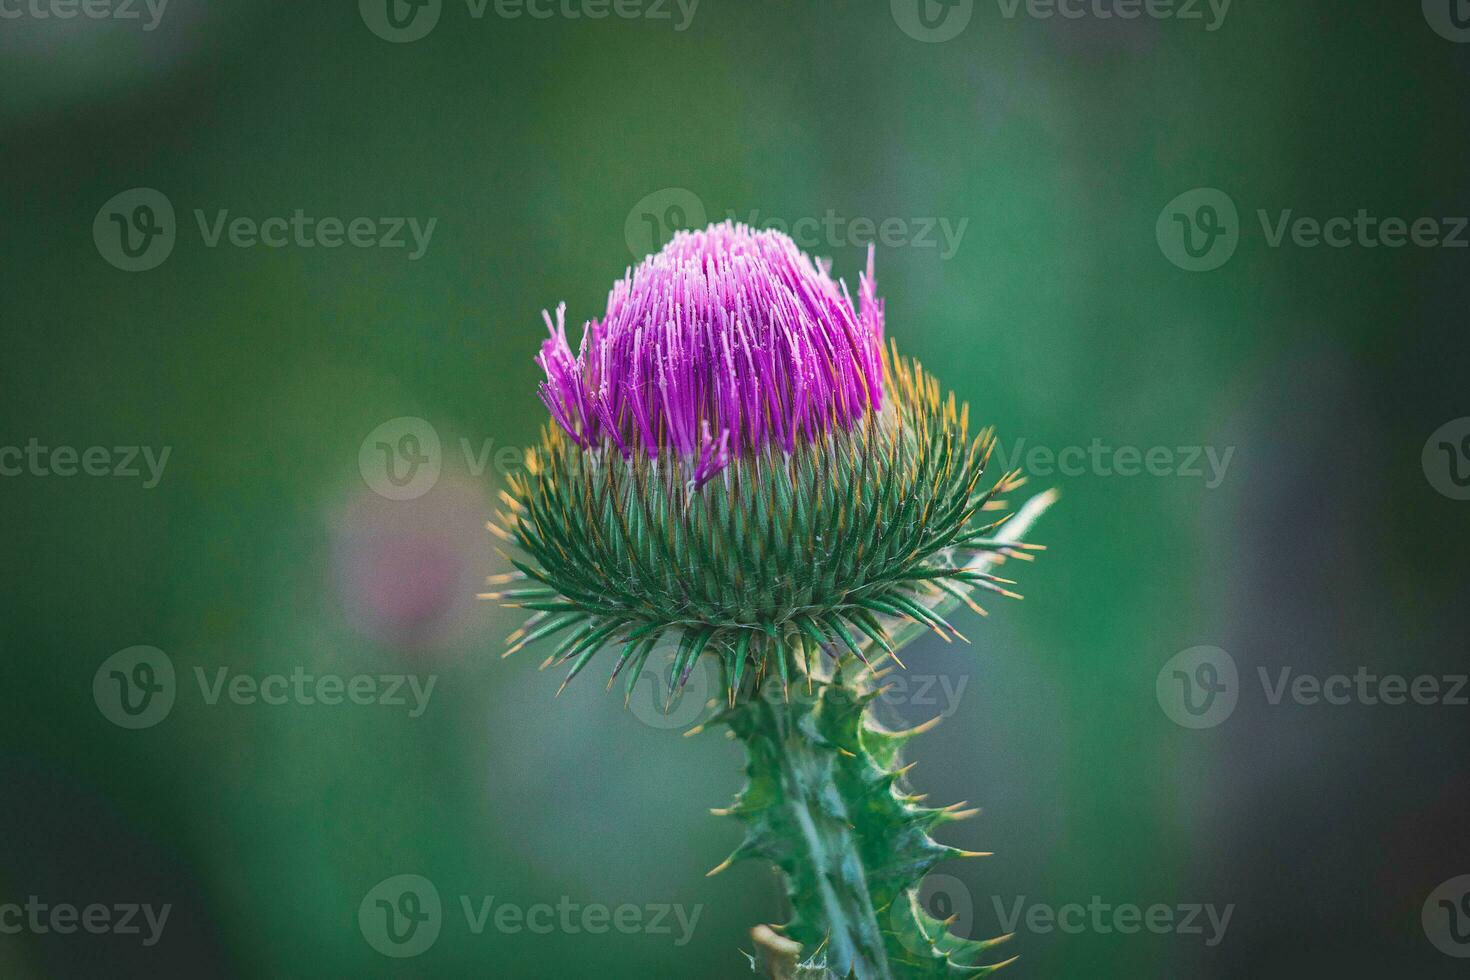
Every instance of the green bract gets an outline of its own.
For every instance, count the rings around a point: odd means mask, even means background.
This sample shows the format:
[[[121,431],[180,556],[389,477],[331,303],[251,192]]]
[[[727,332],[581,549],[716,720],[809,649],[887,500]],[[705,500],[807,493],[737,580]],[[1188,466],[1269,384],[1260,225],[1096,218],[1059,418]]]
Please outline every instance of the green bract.
[[[731,704],[771,675],[785,683],[821,672],[817,658],[851,653],[865,661],[894,653],[894,632],[907,622],[959,636],[939,610],[979,588],[1007,595],[1010,582],[985,571],[994,561],[1036,547],[994,538],[1001,495],[1023,482],[1014,472],[982,484],[994,437],[988,430],[970,437],[967,411],[919,366],[890,350],[884,356],[885,406],[848,430],[836,429],[788,454],[776,447],[739,457],[703,487],[692,480],[692,463],[673,455],[624,457],[608,445],[584,450],[553,425],[502,496],[509,508],[491,528],[523,552],[512,559],[523,587],[491,595],[536,613],[512,639],[513,649],[554,636],[558,643],[547,663],[570,663],[569,682],[603,649],[617,648],[612,674],[627,669],[629,692],[658,642],[679,640],[670,690],[683,684],[700,655],[720,659]]]

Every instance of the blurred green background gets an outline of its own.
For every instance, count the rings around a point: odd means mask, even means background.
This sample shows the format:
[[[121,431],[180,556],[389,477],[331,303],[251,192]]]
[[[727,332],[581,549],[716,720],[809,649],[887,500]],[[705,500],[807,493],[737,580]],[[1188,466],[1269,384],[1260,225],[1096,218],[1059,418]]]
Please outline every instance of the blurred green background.
[[[684,740],[655,713],[648,690],[630,712],[590,673],[557,700],[537,650],[499,659],[516,615],[472,597],[505,563],[483,529],[504,476],[494,452],[536,439],[540,311],[565,300],[573,327],[600,313],[611,282],[681,218],[846,219],[804,245],[854,285],[873,226],[899,219],[875,256],[891,334],[998,428],[1003,453],[1093,445],[1234,448],[1223,477],[1037,473],[1064,496],[1036,534],[1051,550],[1018,575],[1028,599],[959,618],[971,649],[920,639],[904,659],[929,688],[881,706],[893,721],[951,716],[917,746],[916,788],[985,809],[942,839],[997,856],[941,869],[941,899],[986,936],[1014,904],[1234,905],[1225,937],[1026,930],[1013,941],[1014,977],[1463,976],[1426,936],[1420,908],[1439,883],[1470,871],[1465,707],[1269,704],[1255,672],[1463,672],[1470,504],[1437,491],[1420,460],[1426,438],[1466,408],[1466,250],[1272,245],[1255,215],[1466,215],[1469,47],[1436,34],[1420,4],[1235,3],[1223,19],[1038,18],[981,1],[959,35],[936,44],[904,31],[902,3],[702,0],[690,18],[510,19],[447,0],[427,37],[395,44],[371,31],[372,5],[172,0],[152,31],[133,21],[20,17],[0,19],[1,446],[169,447],[161,479],[18,474],[0,479],[6,560],[1,565],[0,901],[172,903],[161,942],[116,935],[0,934],[0,976],[740,977],[750,926],[782,916],[778,885],[754,863],[706,880],[740,832],[709,814],[740,786],[740,750],[714,733]],[[435,219],[428,249],[208,246],[193,215],[288,216]],[[194,676],[412,674],[436,680],[427,706],[208,703]],[[699,907],[693,931],[472,931],[459,905],[497,902]],[[408,872],[432,880],[445,905],[438,941],[412,959],[380,956],[358,926],[358,907],[378,882]],[[161,724],[131,732],[108,722],[91,695],[102,662],[134,644],[160,648],[178,670],[177,701]],[[1154,681],[1172,655],[1201,644],[1227,650],[1244,684],[1233,717],[1209,730],[1173,724]],[[1218,269],[1185,272],[1155,237],[1164,205],[1198,187],[1222,189],[1239,208],[1236,252]],[[178,216],[173,252],[148,271],[122,272],[99,249],[93,222],[113,196],[140,186],[162,193]],[[389,500],[371,476],[375,429],[402,416],[425,420],[440,441],[438,481],[413,499]],[[943,219],[959,239],[926,248],[923,227]]]

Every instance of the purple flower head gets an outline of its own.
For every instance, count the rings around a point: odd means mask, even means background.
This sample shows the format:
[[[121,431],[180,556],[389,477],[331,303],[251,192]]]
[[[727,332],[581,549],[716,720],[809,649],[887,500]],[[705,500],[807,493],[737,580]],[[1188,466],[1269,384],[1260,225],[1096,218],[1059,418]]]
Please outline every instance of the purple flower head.
[[[831,278],[829,264],[812,260],[786,235],[727,222],[698,231],[682,232],[613,286],[604,318],[587,323],[575,357],[566,339],[564,304],[545,318],[551,334],[536,360],[547,376],[539,392],[553,419],[584,449],[609,442],[624,455],[674,453],[693,464],[695,483],[702,483],[728,465],[730,458],[775,444],[791,453],[799,440],[810,440],[835,428],[846,429],[883,404],[883,305],[874,296],[873,255],[870,247],[867,274],[860,276],[860,305],[855,308],[845,284]]]

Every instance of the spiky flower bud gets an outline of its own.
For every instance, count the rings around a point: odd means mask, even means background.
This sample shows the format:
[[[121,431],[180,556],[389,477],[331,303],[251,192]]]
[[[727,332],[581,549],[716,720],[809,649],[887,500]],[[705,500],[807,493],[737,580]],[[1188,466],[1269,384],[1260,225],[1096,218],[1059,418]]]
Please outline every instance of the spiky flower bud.
[[[551,662],[570,662],[569,681],[603,648],[621,647],[612,675],[627,667],[630,692],[651,650],[664,638],[680,640],[671,684],[682,685],[702,653],[720,657],[732,704],[747,683],[815,671],[819,655],[893,653],[892,633],[907,621],[958,637],[940,611],[946,600],[965,600],[978,588],[1009,596],[1009,583],[986,570],[994,559],[1024,555],[1025,545],[995,537],[1001,493],[1020,484],[1014,472],[982,487],[992,434],[968,435],[968,412],[916,363],[885,347],[882,304],[875,298],[871,251],[855,305],[847,289],[783,234],[727,223],[679,235],[614,286],[603,318],[587,323],[575,357],[567,342],[562,306],[538,359],[547,376],[540,393],[554,421],[511,484],[496,531],[525,552],[514,563],[525,586],[493,595],[537,612],[515,639],[516,646],[558,635]]]

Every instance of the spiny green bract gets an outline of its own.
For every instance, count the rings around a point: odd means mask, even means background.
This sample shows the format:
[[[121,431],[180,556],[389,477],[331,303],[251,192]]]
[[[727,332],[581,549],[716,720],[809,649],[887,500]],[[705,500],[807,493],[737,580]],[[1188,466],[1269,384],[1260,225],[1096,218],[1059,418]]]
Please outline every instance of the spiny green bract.
[[[787,454],[775,448],[737,459],[708,485],[694,487],[688,463],[671,457],[622,456],[609,446],[584,450],[552,426],[501,495],[508,508],[490,528],[524,552],[501,582],[518,581],[526,586],[487,595],[536,612],[510,639],[510,651],[556,635],[559,644],[545,663],[571,663],[564,687],[604,647],[621,647],[612,678],[627,666],[629,693],[658,641],[680,637],[669,691],[686,681],[699,655],[719,657],[731,703],[748,680],[753,690],[770,673],[787,683],[813,671],[818,654],[893,652],[889,631],[910,620],[944,635],[960,635],[935,609],[941,602],[962,599],[981,612],[968,595],[976,587],[1011,596],[1007,580],[967,566],[976,555],[1025,557],[1027,546],[990,537],[1003,520],[983,524],[976,516],[1005,507],[998,496],[1022,483],[1016,472],[1003,475],[986,489],[980,485],[994,441],[988,430],[970,439],[967,412],[930,375],[892,350],[883,357],[888,404],[850,430],[832,432]]]
[[[745,840],[716,872],[738,859],[757,856],[771,861],[782,870],[794,914],[781,933],[817,955],[806,961],[808,970],[820,965],[836,977],[951,978],[985,976],[1007,963],[980,964],[992,948],[1010,937],[977,942],[953,935],[918,903],[917,886],[923,875],[944,858],[982,856],[936,843],[928,834],[938,824],[974,815],[962,805],[929,809],[900,785],[907,768],[898,764],[901,746],[926,726],[895,733],[875,725],[866,709],[879,692],[858,693],[856,662],[848,657],[830,682],[814,681],[811,693],[787,698],[771,690],[742,702],[716,719],[728,724],[746,748],[748,782],[730,808],[716,813],[737,817],[746,827]]]

